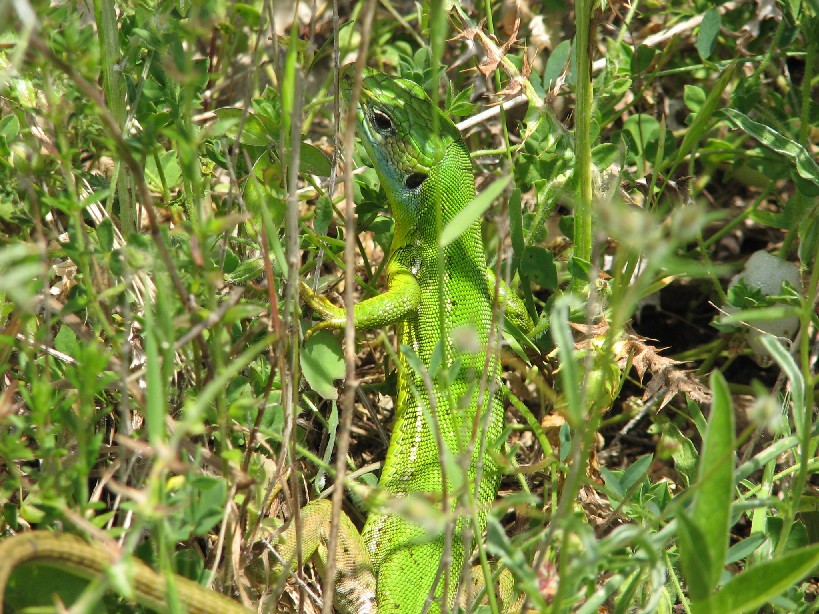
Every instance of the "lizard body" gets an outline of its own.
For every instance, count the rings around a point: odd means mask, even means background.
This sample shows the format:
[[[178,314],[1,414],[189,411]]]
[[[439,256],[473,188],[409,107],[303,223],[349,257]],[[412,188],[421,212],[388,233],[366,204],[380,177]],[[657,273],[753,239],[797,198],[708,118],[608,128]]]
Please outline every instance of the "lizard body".
[[[445,496],[450,508],[460,507],[448,547],[444,531],[432,535],[417,522],[390,511],[372,510],[361,534],[376,577],[378,612],[420,614],[433,595],[429,612],[451,607],[472,540],[484,530],[486,511],[496,496],[501,472],[492,455],[485,453],[486,444],[496,443],[503,426],[503,407],[498,391],[500,371],[496,354],[487,352],[493,315],[495,277],[488,272],[479,219],[473,222],[458,238],[443,248],[443,270],[439,271],[438,233],[475,197],[474,176],[468,149],[451,119],[436,107],[421,88],[413,82],[368,70],[363,79],[357,117],[358,131],[388,198],[396,225],[387,268],[387,291],[354,305],[354,320],[359,329],[395,325],[400,346],[395,423],[378,488],[404,503],[413,497],[435,502],[440,510]],[[344,328],[346,311],[313,294],[306,285],[301,285],[304,298],[325,320],[315,328]],[[523,306],[505,291],[501,291],[518,321],[531,326]],[[360,603],[342,606],[353,613],[372,601],[364,595]],[[445,565],[451,572],[448,583],[443,580]],[[442,559],[448,548],[449,560]]]

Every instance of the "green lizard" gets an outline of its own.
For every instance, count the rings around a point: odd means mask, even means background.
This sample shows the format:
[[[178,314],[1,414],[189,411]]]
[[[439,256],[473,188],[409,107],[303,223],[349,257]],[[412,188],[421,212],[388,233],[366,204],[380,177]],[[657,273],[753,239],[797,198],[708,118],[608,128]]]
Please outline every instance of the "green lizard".
[[[443,495],[458,512],[448,547],[444,531],[429,535],[421,525],[384,508],[371,511],[361,536],[346,515],[342,518],[337,559],[335,606],[342,613],[421,613],[431,596],[430,612],[453,607],[467,557],[485,525],[485,515],[497,493],[501,470],[485,446],[495,443],[501,433],[504,410],[498,393],[500,369],[496,353],[488,350],[496,286],[510,318],[524,330],[532,326],[523,306],[488,270],[478,220],[443,250],[443,271],[438,270],[438,228],[452,220],[475,196],[474,177],[468,150],[453,122],[435,106],[422,89],[410,81],[367,70],[362,87],[357,123],[361,138],[390,201],[396,228],[387,268],[387,291],[354,306],[355,323],[360,329],[396,325],[400,346],[395,424],[379,486],[389,497],[409,505],[415,497],[442,507]],[[17,563],[47,559],[50,563],[92,575],[103,573],[111,556],[70,536],[36,533],[5,540],[0,547],[0,603],[7,578]],[[309,503],[301,514],[302,558],[325,557],[330,511],[328,500]],[[226,612],[235,604],[209,599],[209,591],[191,582],[176,584],[180,600],[191,612]],[[314,328],[344,328],[345,311],[301,285],[304,300],[325,319]],[[140,566],[136,597],[151,605],[165,603],[165,579]],[[295,525],[284,533],[280,550],[285,561],[295,561]],[[422,366],[420,372],[413,367],[409,355],[415,355]]]
[[[468,506],[460,506],[449,546],[450,562],[444,561],[445,533],[429,535],[423,527],[399,514],[377,509],[369,514],[361,537],[370,561],[360,562],[341,554],[336,607],[343,612],[382,612],[420,613],[432,595],[431,612],[451,607],[473,539],[484,530],[486,513],[497,493],[501,471],[485,445],[495,443],[502,431],[504,410],[499,394],[499,364],[495,352],[487,352],[496,286],[494,275],[488,270],[479,220],[443,249],[443,271],[438,270],[438,229],[450,222],[476,195],[469,151],[455,125],[415,83],[368,70],[363,80],[357,115],[358,131],[389,200],[396,226],[387,266],[387,291],[354,305],[354,317],[357,328],[373,328],[395,324],[400,345],[395,423],[379,485],[388,495],[404,504],[416,497],[442,506],[442,496],[448,497],[450,508],[466,501]],[[301,284],[305,301],[325,319],[314,328],[344,328],[346,312]],[[500,288],[500,297],[508,303],[510,315],[524,329],[532,327],[522,303]],[[324,503],[311,517],[315,524],[302,523],[302,531],[326,532],[330,506]],[[371,578],[362,583],[362,564],[366,574],[373,569],[377,592],[373,603]],[[452,570],[446,596],[443,592],[445,564]],[[294,543],[293,527],[283,541]],[[416,356],[423,369],[413,367],[411,356]],[[358,569],[354,575],[344,571],[350,564]],[[356,544],[356,538],[345,534],[345,542]],[[443,361],[434,375],[436,359]]]

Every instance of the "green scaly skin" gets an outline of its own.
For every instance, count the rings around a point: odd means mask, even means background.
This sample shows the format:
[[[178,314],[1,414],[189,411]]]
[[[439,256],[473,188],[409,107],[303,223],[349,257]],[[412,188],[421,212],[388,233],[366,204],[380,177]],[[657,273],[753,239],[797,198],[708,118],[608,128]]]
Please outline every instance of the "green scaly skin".
[[[354,590],[363,576],[344,571],[349,557],[340,551],[335,606],[343,612],[420,613],[431,595],[430,613],[452,607],[464,564],[473,546],[467,535],[480,536],[485,526],[485,514],[497,494],[501,470],[484,445],[497,443],[503,424],[503,406],[498,392],[500,371],[496,355],[487,356],[495,289],[494,276],[488,273],[479,220],[470,225],[460,237],[443,249],[443,272],[439,274],[437,233],[475,197],[474,176],[468,150],[454,124],[415,83],[367,70],[363,81],[357,116],[358,131],[389,200],[395,221],[395,231],[387,268],[387,291],[354,305],[355,327],[364,329],[395,325],[400,345],[395,423],[379,486],[397,505],[404,506],[415,498],[434,503],[442,510],[442,493],[447,492],[449,509],[459,509],[451,539],[449,563],[442,560],[445,550],[445,533],[431,534],[416,523],[384,508],[371,511],[361,534],[376,580],[376,598],[373,604],[370,578],[362,583],[367,589]],[[345,310],[316,295],[302,283],[302,296],[324,320],[313,329],[345,327]],[[448,372],[447,382],[440,377],[423,378],[409,363],[407,349],[415,353],[426,370],[430,370],[434,354],[441,352],[439,339],[443,339],[443,363],[438,372]],[[520,302],[501,292],[517,324],[532,325]],[[445,565],[450,571],[447,595],[443,596]],[[476,509],[477,526],[469,527],[474,516],[463,509]],[[445,486],[441,459],[447,459],[447,481]],[[315,534],[317,529],[302,522],[302,531]],[[294,543],[292,526],[283,541]],[[330,519],[315,514],[323,527]],[[444,449],[439,449],[434,422]]]

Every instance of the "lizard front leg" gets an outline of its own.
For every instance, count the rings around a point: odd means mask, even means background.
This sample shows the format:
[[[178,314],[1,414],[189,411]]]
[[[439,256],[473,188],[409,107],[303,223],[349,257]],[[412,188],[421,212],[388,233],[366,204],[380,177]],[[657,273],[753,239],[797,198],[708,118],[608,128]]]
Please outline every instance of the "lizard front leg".
[[[385,292],[354,304],[354,321],[356,328],[371,329],[398,323],[406,319],[408,315],[417,310],[420,304],[421,294],[419,285],[414,275],[406,268],[392,261],[387,267],[388,286]],[[344,329],[346,322],[346,309],[333,304],[326,297],[316,294],[305,282],[300,282],[300,291],[304,301],[324,320],[310,329],[309,336],[322,329]]]

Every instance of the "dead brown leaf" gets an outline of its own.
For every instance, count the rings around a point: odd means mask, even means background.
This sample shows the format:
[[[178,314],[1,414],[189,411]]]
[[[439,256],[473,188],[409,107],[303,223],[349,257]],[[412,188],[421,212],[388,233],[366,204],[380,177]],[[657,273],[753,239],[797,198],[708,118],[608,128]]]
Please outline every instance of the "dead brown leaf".
[[[478,70],[488,79],[498,67],[503,58],[517,41],[520,24],[520,17],[518,16],[506,42],[499,46],[496,40],[485,32],[483,28],[483,20],[475,27],[467,27],[460,31],[453,40],[462,39],[479,42],[485,50],[485,57],[478,66]],[[523,89],[514,77],[504,92],[508,90],[516,95]]]
[[[681,362],[659,355],[659,349],[647,343],[647,339],[630,331],[628,338],[623,344],[626,356],[630,355],[635,369],[642,380],[647,372],[652,377],[646,387],[643,397],[643,402],[662,393],[662,398],[658,406],[658,410],[665,406],[678,394],[685,394],[698,403],[709,403],[711,398],[710,391],[693,376],[693,370],[680,369]]]
[[[709,403],[711,398],[710,391],[693,376],[693,371],[680,368],[682,362],[660,355],[661,350],[648,343],[648,339],[626,329],[625,338],[614,345],[617,364],[624,370],[630,360],[641,381],[648,373],[651,378],[646,386],[642,401],[662,395],[656,410],[663,409],[677,394],[685,394],[698,403]],[[609,326],[607,321],[602,320],[598,323],[589,325],[583,324],[571,324],[572,328],[582,333],[585,337],[576,341],[577,350],[593,351],[600,341],[608,332]]]

